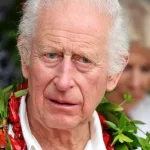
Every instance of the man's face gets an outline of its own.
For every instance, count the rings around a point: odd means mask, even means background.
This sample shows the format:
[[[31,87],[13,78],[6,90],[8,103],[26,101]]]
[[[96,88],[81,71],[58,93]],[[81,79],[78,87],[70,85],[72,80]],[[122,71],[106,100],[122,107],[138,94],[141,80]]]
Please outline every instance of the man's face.
[[[104,15],[100,15],[90,8],[85,8],[78,4],[67,7],[62,7],[58,10],[60,6],[52,9],[46,9],[42,8],[40,11],[36,33],[32,46],[30,61],[30,65],[26,67],[23,66],[23,72],[25,77],[28,78],[29,86],[29,95],[28,104],[29,118],[33,118],[48,127],[62,129],[68,129],[73,128],[83,123],[86,123],[91,117],[93,113],[103,96],[108,83],[107,79],[108,67],[108,58],[106,50],[106,46],[108,34],[108,30],[110,29],[110,19]]]

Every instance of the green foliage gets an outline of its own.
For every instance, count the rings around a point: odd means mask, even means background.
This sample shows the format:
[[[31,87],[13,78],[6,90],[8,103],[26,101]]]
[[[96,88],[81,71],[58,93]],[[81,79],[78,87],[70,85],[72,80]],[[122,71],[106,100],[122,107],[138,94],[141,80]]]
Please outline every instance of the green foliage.
[[[1,88],[0,93],[0,123],[2,123],[2,118],[7,118],[8,116],[7,108],[8,104],[8,100],[10,96],[11,91],[13,88],[12,84],[11,86],[8,87],[2,90]]]
[[[0,89],[0,124],[1,126],[4,118],[8,119],[8,103],[10,98],[11,92],[16,91],[16,89],[17,85],[16,84],[12,85],[7,87],[8,88]],[[21,96],[26,94],[27,93],[27,89],[23,90],[20,90],[16,92],[15,93],[15,97],[18,98],[16,97],[21,97]]]
[[[12,148],[11,147],[11,143],[9,137],[8,140],[8,148],[7,146],[6,150],[11,150]]]
[[[112,104],[107,102],[105,103],[100,103],[102,104],[97,107],[97,111],[101,112],[105,111],[112,112],[122,111],[124,109],[122,107],[115,104]]]
[[[116,150],[134,150],[139,147],[141,147],[142,150],[150,150],[150,134],[148,133],[144,134],[146,135],[146,138],[139,137],[135,134],[137,134],[137,130],[141,130],[136,126],[139,124],[145,124],[141,121],[137,120],[131,120],[127,117],[123,111],[123,109],[122,105],[127,102],[134,102],[134,98],[133,100],[132,97],[127,91],[124,95],[124,102],[122,102],[119,106],[111,103],[104,97],[104,98],[100,104],[97,108],[97,111],[101,114],[106,118],[106,121],[105,121],[108,125],[107,129],[109,133],[112,133],[113,140],[112,145],[114,145]]]

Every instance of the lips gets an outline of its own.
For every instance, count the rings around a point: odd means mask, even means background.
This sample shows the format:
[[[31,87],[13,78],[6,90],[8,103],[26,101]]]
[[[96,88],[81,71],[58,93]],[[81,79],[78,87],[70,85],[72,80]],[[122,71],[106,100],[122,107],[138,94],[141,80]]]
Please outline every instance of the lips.
[[[83,106],[79,103],[71,99],[51,98],[47,98],[45,102],[45,106],[47,110],[51,113],[61,114],[70,115],[74,115],[78,114],[81,109],[81,106]]]
[[[56,104],[61,105],[72,106],[77,104],[69,103],[64,101],[60,101],[52,99],[50,99],[51,102]]]

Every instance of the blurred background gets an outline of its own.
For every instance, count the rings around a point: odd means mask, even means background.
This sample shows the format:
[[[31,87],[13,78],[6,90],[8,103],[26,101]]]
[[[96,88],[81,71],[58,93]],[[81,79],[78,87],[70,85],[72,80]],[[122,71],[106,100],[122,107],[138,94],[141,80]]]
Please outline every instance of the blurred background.
[[[17,32],[17,27],[22,11],[21,13],[22,3],[24,1],[20,0],[0,0],[0,86],[1,88],[5,87],[11,83],[11,81],[15,79],[16,78],[21,78],[20,64],[20,60],[16,46]]]

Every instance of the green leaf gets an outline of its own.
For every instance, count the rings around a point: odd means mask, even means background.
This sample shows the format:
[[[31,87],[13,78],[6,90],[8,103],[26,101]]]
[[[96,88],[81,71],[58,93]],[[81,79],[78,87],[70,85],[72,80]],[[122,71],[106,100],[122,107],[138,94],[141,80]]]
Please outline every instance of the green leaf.
[[[145,123],[139,120],[131,120],[131,123],[138,124],[143,124],[144,126]]]
[[[113,141],[112,144],[112,145],[116,145],[115,144],[119,139],[119,135],[118,135],[116,136],[115,136]]]
[[[117,126],[119,121],[119,120],[115,115],[115,113],[109,112],[103,112],[102,114],[106,119],[107,120],[108,120],[116,124]]]
[[[0,99],[1,103],[0,102],[1,107],[1,115],[3,118],[7,118],[8,116],[8,110],[7,109],[8,105],[8,101],[10,97],[11,91],[12,93],[13,85],[7,87],[1,91],[0,95],[1,99],[0,97],[1,101]]]
[[[11,85],[9,86],[4,89],[3,90],[4,94],[5,93],[9,91],[12,90],[13,86],[14,85]]]
[[[115,150],[129,150],[126,144],[120,144],[115,146]]]
[[[123,130],[123,132],[127,132],[136,133],[137,129],[137,127],[133,124],[130,124],[126,125],[126,126]]]
[[[129,143],[134,141],[125,135],[124,134],[120,134],[119,136],[119,140],[121,143],[125,142],[129,142]]]
[[[128,90],[124,95],[124,99],[128,102],[135,102],[135,101],[129,93]]]
[[[132,133],[125,133],[129,138],[133,140],[134,141],[130,144],[134,147],[140,147],[141,145],[139,142],[139,140],[137,136]]]
[[[104,112],[108,111],[109,112],[121,111],[124,109],[122,107],[115,104],[107,103],[100,103],[102,104],[98,105],[97,110],[99,112]]]
[[[150,133],[148,132],[146,132],[146,135],[150,142]]]
[[[124,141],[121,135],[123,134],[120,134],[119,137],[119,142],[121,143],[125,142]]]
[[[119,125],[120,129],[122,129],[126,126],[127,120],[125,114],[122,114],[119,120]]]
[[[117,131],[118,131],[118,127],[117,129],[116,123],[115,125],[114,123],[109,121],[105,121],[109,126],[110,127]]]
[[[1,117],[3,117],[4,109],[4,94],[2,90],[0,90],[0,113]]]
[[[9,137],[8,140],[8,148],[7,146],[6,150],[11,150],[11,143]]]
[[[106,97],[102,97],[104,98],[102,99],[100,104],[108,102],[108,101]]]
[[[22,90],[15,92],[15,97],[17,98],[22,96],[26,94],[27,94],[28,90],[29,89],[24,89],[26,90]]]
[[[149,150],[150,148],[150,140],[148,136],[146,139],[140,137],[138,138],[139,142],[144,150]]]

